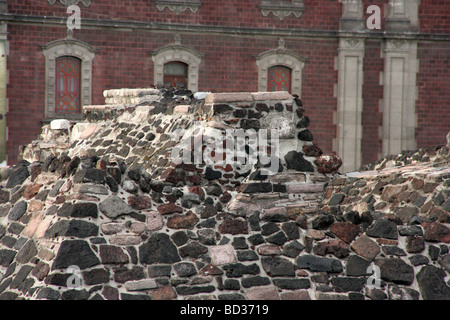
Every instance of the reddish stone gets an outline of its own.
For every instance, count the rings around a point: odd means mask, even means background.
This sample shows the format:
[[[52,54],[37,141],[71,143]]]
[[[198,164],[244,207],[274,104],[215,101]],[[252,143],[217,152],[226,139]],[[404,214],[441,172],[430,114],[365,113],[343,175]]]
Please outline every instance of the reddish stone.
[[[330,228],[329,230],[338,237],[346,243],[349,244],[358,236],[361,231],[361,229],[359,225],[355,225],[349,222],[337,222],[339,223],[334,223]]]
[[[230,193],[226,192],[220,197],[220,201],[225,204],[226,203],[228,203],[231,199],[232,197]]]
[[[247,221],[239,219],[232,219],[228,220],[225,220],[219,227],[219,232],[223,234],[234,234],[232,235],[241,234],[248,234],[248,226]]]
[[[42,184],[31,184],[33,185],[29,185],[25,190],[23,194],[23,197],[28,200],[29,200],[36,196],[42,186]]]
[[[119,290],[116,288],[109,286],[104,286],[102,293],[104,297],[108,300],[119,300]]]
[[[205,193],[202,187],[198,186],[193,186],[189,188],[189,192],[192,193],[199,195],[201,200],[204,200],[205,198]]]
[[[157,209],[159,213],[163,215],[167,214],[178,213],[182,213],[183,211],[183,209],[179,206],[178,206],[173,203],[169,203],[169,204],[160,205]]]
[[[440,184],[436,183],[426,183],[423,187],[423,191],[426,193],[430,193],[430,192],[434,191],[434,189]]]
[[[425,231],[424,238],[426,241],[435,242],[439,242],[450,243],[450,229],[446,226],[440,223],[436,222],[428,223],[429,222],[425,222],[421,224]]]
[[[148,209],[152,207],[151,200],[149,197],[145,196],[132,196],[128,198],[128,203],[133,209],[137,210],[141,210]]]
[[[421,189],[424,185],[424,181],[421,179],[414,178],[411,183],[413,188],[416,190]]]
[[[177,184],[181,179],[174,168],[168,168],[162,173],[160,178],[161,178],[162,181],[170,183]]]
[[[423,237],[419,236],[409,236],[407,237],[406,248],[408,253],[418,253],[422,252],[425,248],[425,243]]]
[[[213,265],[214,264],[208,264],[208,265],[204,267],[200,270],[199,274],[204,276],[217,275],[222,275],[223,273],[223,271],[219,268],[218,267]]]
[[[324,256],[328,254],[332,254],[334,255],[338,258],[344,258],[350,255],[350,251],[347,244],[340,240],[331,240],[333,241],[320,242],[316,245],[314,246],[313,251],[316,255]]]
[[[153,300],[172,300],[176,298],[177,296],[176,292],[175,291],[172,287],[168,286],[164,286],[166,287],[162,287],[154,291],[150,294]]]
[[[360,256],[366,259],[367,260],[372,261],[381,251],[379,245],[368,237],[364,235],[362,235],[356,240],[352,243],[351,248],[353,250]]]
[[[314,144],[312,145],[307,145],[303,146],[303,153],[306,155],[304,156],[317,157],[322,156],[323,152],[319,147]]]
[[[333,154],[329,155],[322,155],[319,157],[314,161],[317,166],[318,172],[324,174],[337,172],[338,170],[342,165],[342,161],[337,155]]]
[[[194,175],[192,176],[187,176],[185,179],[186,181],[191,183],[196,186],[202,185],[201,184],[202,180],[200,176],[198,175]]]
[[[168,219],[167,223],[167,227],[174,229],[191,229],[198,223],[199,219],[194,213],[190,212],[189,212],[185,215],[177,215],[172,217]]]

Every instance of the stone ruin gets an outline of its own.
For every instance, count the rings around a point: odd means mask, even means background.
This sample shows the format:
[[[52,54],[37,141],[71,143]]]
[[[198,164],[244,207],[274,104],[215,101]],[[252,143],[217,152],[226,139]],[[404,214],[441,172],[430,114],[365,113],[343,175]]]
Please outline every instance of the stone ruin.
[[[308,129],[310,122],[300,99],[285,92],[235,93],[208,94],[203,98],[186,90],[148,89],[105,90],[105,105],[84,107],[84,121],[74,124],[61,119],[45,126],[39,139],[22,148],[21,161],[12,168],[1,168],[0,211],[0,299],[104,300],[133,299],[171,300],[198,299],[224,300],[425,299],[449,299],[450,192],[449,145],[384,160],[360,172],[339,174],[340,160],[335,154],[324,155]],[[279,137],[277,144],[270,140],[264,150],[251,150],[250,142],[240,146],[241,155],[258,154],[257,162],[208,163],[192,161],[196,154],[224,160],[230,149],[211,149],[210,141],[219,141],[235,129],[254,133],[266,130]],[[192,144],[178,152],[180,131],[185,137],[192,137]],[[266,154],[277,154],[271,161],[270,169],[261,158]],[[203,139],[196,139],[198,131]]]

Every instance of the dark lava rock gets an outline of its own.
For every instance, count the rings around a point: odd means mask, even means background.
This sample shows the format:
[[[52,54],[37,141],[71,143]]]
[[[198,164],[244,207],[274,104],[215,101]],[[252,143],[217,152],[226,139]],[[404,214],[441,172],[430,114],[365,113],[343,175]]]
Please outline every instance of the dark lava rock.
[[[62,242],[52,266],[52,270],[59,269],[64,269],[70,267],[68,266],[77,265],[80,269],[84,269],[100,264],[100,261],[96,255],[92,250],[88,243],[82,240],[66,240]]]
[[[323,257],[319,257],[312,255],[302,255],[297,258],[297,264],[298,268],[303,269],[308,269],[313,272],[342,272],[343,268],[340,260]]]
[[[83,218],[89,217],[96,218],[98,217],[98,208],[96,204],[94,203],[79,203],[73,204],[69,203],[65,203],[57,212],[58,216],[66,217]]]
[[[397,224],[390,220],[382,219],[378,219],[380,220],[376,220],[374,224],[370,226],[366,232],[367,235],[371,237],[381,238],[392,239],[398,239]]]
[[[181,260],[175,245],[171,242],[170,237],[166,234],[152,234],[148,239],[146,243],[142,244],[139,248],[139,252],[140,262],[143,264],[149,264],[164,263],[168,264],[177,262]]]
[[[298,139],[304,141],[313,141],[313,136],[311,132],[307,129],[302,131],[298,133]]]
[[[320,213],[312,219],[312,228],[315,229],[326,229],[331,225],[334,223],[334,218],[332,215],[324,213]]]
[[[27,208],[28,206],[26,201],[22,200],[14,205],[14,206],[11,210],[8,216],[9,220],[13,221],[17,221],[24,215],[27,210]]]
[[[450,300],[450,287],[446,284],[444,278],[447,276],[444,270],[431,265],[426,265],[420,270],[417,275],[417,280],[419,285],[420,291],[424,300]]]
[[[291,169],[304,172],[314,172],[314,168],[312,164],[308,161],[303,158],[303,154],[301,152],[291,151],[285,155],[285,158],[287,169]]]
[[[414,271],[413,267],[405,263],[402,259],[398,258],[389,258],[385,259],[380,259],[375,261],[375,264],[380,268],[382,281],[383,280],[400,284],[404,284],[409,285],[413,283],[414,277]]]
[[[28,162],[20,162],[18,165],[13,168],[10,174],[8,181],[6,185],[6,188],[12,188],[18,185],[21,185],[30,175],[28,168]]]
[[[73,178],[73,182],[76,183],[90,183],[101,184],[105,184],[105,176],[102,170],[99,169],[89,168],[88,169],[78,170],[74,176]]]
[[[265,271],[268,275],[272,277],[295,276],[295,267],[291,262],[286,259],[279,257],[262,257],[261,260],[262,266]]]

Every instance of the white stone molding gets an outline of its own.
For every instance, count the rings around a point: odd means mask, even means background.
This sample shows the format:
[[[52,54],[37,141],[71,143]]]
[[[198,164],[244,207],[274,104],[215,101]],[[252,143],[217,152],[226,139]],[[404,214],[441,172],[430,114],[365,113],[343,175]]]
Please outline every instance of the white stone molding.
[[[390,31],[405,31],[411,29],[418,29],[419,25],[419,10],[420,0],[389,0],[385,13],[386,17],[386,28]]]
[[[417,91],[416,82],[418,69],[417,50],[417,41],[393,40],[387,40],[383,53],[385,60],[384,78],[382,78],[384,87],[383,110],[383,127],[382,129],[383,155],[397,154],[404,150],[416,149],[415,128],[416,130],[416,105]]]
[[[197,0],[170,0],[164,1],[166,0],[157,0],[159,1],[156,1],[157,10],[162,11],[166,8],[173,12],[177,15],[189,9],[192,13],[196,13],[198,11],[201,6],[201,1]]]
[[[343,3],[343,12],[342,17],[351,18],[359,18],[363,16],[363,5],[362,0],[338,0]]]
[[[182,62],[188,65],[188,89],[194,92],[198,92],[199,72],[199,67],[202,60],[203,54],[194,49],[181,44],[177,40],[175,44],[169,45],[158,49],[152,52],[151,56],[154,63],[154,84],[162,84],[164,76],[164,65],[169,62],[173,62],[177,61]]]
[[[303,13],[304,9],[304,5],[303,0],[293,0],[289,2],[282,2],[271,0],[260,0],[260,8],[263,15],[268,16],[270,12],[276,17],[282,20],[286,17],[292,14],[296,17],[300,17]]]
[[[90,5],[91,1],[92,0],[58,0],[61,4],[66,5],[64,6],[76,5],[80,2],[83,3],[84,6],[87,7]],[[56,0],[48,0],[48,2],[50,5],[54,5],[56,1]]]
[[[95,50],[89,45],[79,40],[71,38],[64,38],[66,39],[55,40],[46,45],[42,46],[45,59],[45,115],[46,119],[61,117],[61,114],[56,113],[55,109],[56,71],[56,59],[63,56],[70,56],[78,58],[81,60],[81,92],[80,91],[81,104],[80,111],[84,105],[90,105],[92,98],[92,63],[95,56]],[[81,110],[79,114],[64,114],[65,118],[81,118]]]
[[[337,64],[338,75],[337,98],[337,111],[335,115],[335,123],[337,126],[337,137],[334,144],[338,155],[341,157],[343,162],[342,171],[346,172],[358,170],[361,165],[362,118],[363,102],[362,98],[363,82],[363,62],[365,51],[364,39],[354,38],[341,38],[339,46]]]
[[[301,98],[302,84],[302,70],[307,60],[307,59],[292,51],[284,48],[284,40],[280,39],[278,48],[276,49],[267,51],[255,57],[258,68],[258,92],[267,92],[268,73],[269,67],[280,65],[290,68],[292,70],[291,81],[291,94],[296,94]]]

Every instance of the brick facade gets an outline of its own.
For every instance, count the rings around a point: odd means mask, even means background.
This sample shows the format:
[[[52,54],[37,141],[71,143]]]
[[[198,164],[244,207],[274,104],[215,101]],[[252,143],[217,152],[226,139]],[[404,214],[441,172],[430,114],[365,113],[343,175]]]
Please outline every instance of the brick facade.
[[[74,30],[73,38],[94,47],[95,55],[92,65],[92,104],[104,103],[103,91],[107,89],[147,87],[153,85],[155,68],[151,55],[155,50],[174,43],[178,33],[180,44],[203,54],[198,73],[198,90],[216,92],[258,91],[258,70],[255,57],[269,50],[278,49],[282,37],[286,49],[306,59],[302,74],[301,97],[311,119],[315,142],[326,152],[336,151],[332,141],[337,137],[337,125],[334,115],[337,110],[336,88],[339,71],[335,68],[339,45],[340,20],[343,14],[343,2],[332,0],[303,0],[304,10],[300,18],[292,14],[280,20],[271,13],[267,16],[262,15],[259,0],[243,1],[201,1],[201,5],[195,14],[189,9],[177,14],[168,9],[158,10],[156,1],[143,0],[131,2],[99,0],[92,0],[87,8],[80,1],[82,30]],[[0,16],[7,24],[9,82],[7,88],[9,110],[7,116],[8,138],[7,147],[8,163],[13,164],[17,161],[18,146],[27,144],[41,132],[42,122],[45,118],[45,61],[41,47],[53,41],[66,38],[66,7],[57,0],[53,6],[47,0],[31,1],[7,0],[8,11]],[[450,80],[448,65],[450,50],[450,24],[444,12],[450,12],[450,5],[434,0],[421,0],[418,12],[420,30],[407,37],[408,41],[418,41],[417,58],[419,69],[417,76],[417,114],[416,145],[423,146],[444,143],[449,126],[449,108],[450,92],[445,89]],[[380,81],[384,70],[383,51],[390,36],[383,33],[387,20],[382,16],[382,30],[364,30],[365,45],[363,68],[363,98],[361,157],[362,164],[375,161],[383,153],[380,129],[383,125],[383,85]],[[389,0],[368,1],[362,0],[363,18],[367,19],[366,7],[373,4],[380,5],[383,16]],[[358,32],[350,31],[349,37],[359,37]],[[401,31],[392,37],[402,36]]]

